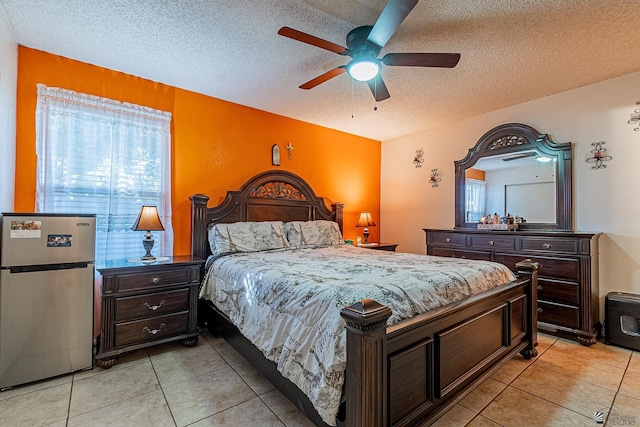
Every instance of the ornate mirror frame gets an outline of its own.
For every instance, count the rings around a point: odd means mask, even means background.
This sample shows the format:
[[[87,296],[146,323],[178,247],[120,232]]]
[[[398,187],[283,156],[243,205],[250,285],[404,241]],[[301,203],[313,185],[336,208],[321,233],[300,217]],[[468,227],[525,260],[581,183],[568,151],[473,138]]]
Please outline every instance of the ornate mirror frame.
[[[568,231],[573,230],[572,200],[572,150],[570,142],[562,143],[555,143],[550,140],[547,134],[541,134],[532,127],[518,123],[510,123],[498,126],[490,130],[481,137],[473,148],[470,148],[465,158],[454,162],[455,168],[455,228],[477,228],[477,223],[465,222],[465,171],[474,165],[481,158],[499,154],[515,153],[534,149],[547,156],[556,158],[556,223],[521,223],[519,229],[546,229]]]

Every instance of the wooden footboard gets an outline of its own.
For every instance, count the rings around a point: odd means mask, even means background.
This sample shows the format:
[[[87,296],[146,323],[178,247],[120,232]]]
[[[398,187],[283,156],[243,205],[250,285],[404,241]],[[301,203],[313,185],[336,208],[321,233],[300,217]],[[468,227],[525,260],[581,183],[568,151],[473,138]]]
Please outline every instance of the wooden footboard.
[[[433,421],[472,390],[476,384],[485,379],[518,352],[528,359],[537,355],[537,264],[525,261],[518,264],[520,280],[495,290],[411,319],[387,328],[386,321],[391,314],[390,309],[371,300],[361,301],[342,310],[341,314],[347,324],[346,421],[347,427],[407,426]]]

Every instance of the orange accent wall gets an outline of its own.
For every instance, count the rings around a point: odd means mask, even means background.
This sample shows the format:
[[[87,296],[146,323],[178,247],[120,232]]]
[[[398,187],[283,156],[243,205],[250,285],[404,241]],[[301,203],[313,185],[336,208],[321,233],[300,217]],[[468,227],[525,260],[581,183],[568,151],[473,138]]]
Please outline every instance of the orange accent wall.
[[[472,168],[470,168],[465,171],[465,177],[470,179],[474,179],[482,181],[486,180],[485,175],[486,177],[485,171],[480,170]]]
[[[172,205],[174,234],[174,255],[190,254],[190,194],[201,193],[210,196],[209,206],[219,204],[229,189],[236,189],[249,178],[260,172],[271,169],[289,170],[303,177],[329,206],[334,202],[344,202],[344,237],[354,239],[362,232],[355,227],[360,211],[370,211],[379,227],[370,227],[370,241],[379,241],[380,217],[380,177],[381,141],[364,138],[232,103],[200,94],[40,51],[20,46],[18,60],[15,211],[33,212],[35,204],[36,168],[35,133],[36,83],[43,84],[142,105],[172,113]],[[278,144],[281,150],[281,167],[271,166],[271,146]],[[290,141],[295,148],[290,161],[284,148]]]

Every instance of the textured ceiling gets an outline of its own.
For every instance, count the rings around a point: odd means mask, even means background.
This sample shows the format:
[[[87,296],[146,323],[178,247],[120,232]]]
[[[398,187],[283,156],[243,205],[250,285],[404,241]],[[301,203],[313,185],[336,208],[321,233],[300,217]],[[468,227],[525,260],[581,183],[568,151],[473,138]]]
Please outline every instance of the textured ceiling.
[[[297,86],[337,66],[348,63],[348,58],[277,35],[278,28],[288,26],[344,46],[346,34],[355,27],[374,24],[387,0],[0,0],[19,44],[312,123],[379,140],[385,140],[640,70],[640,2],[633,0],[421,0],[381,52],[434,52],[461,53],[461,59],[456,69],[387,67],[381,72],[392,97],[375,105],[367,83],[352,82],[346,73],[305,92]]]

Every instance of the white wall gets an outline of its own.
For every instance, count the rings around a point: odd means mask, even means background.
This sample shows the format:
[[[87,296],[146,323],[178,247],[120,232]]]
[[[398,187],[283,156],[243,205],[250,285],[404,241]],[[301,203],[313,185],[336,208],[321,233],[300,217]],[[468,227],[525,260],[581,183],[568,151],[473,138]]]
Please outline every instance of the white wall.
[[[426,253],[424,228],[454,228],[454,161],[462,159],[484,133],[502,123],[519,122],[532,126],[540,132],[548,134],[554,142],[573,142],[573,187],[574,228],[578,231],[593,231],[604,232],[600,239],[600,271],[601,319],[604,296],[611,291],[640,293],[640,132],[633,132],[634,126],[627,123],[640,98],[640,72],[613,79],[467,119],[448,125],[388,141],[382,142],[381,189],[381,241],[399,243],[398,252]],[[606,141],[605,147],[613,158],[604,169],[592,170],[592,164],[585,162],[592,148],[591,142]],[[442,170],[442,180],[437,188],[432,188],[428,181],[430,171],[433,167]],[[425,148],[425,163],[419,170],[411,163],[417,148]]]
[[[0,7],[0,59],[0,105],[0,212],[13,211],[14,201],[16,133],[16,101],[17,79],[18,47],[14,36],[1,6]]]

